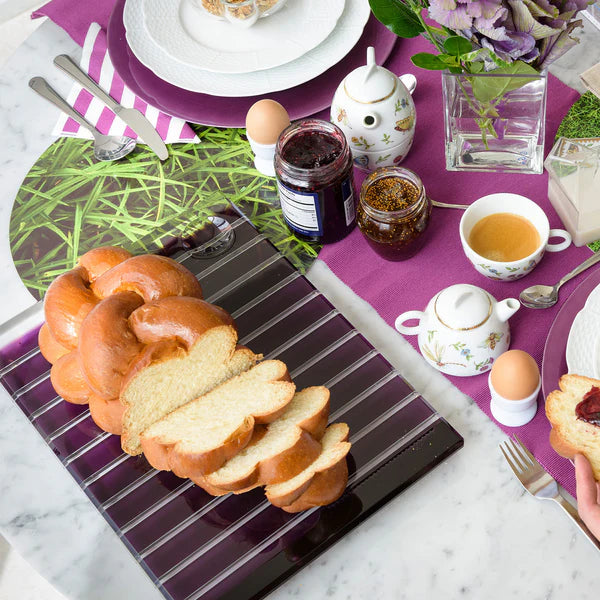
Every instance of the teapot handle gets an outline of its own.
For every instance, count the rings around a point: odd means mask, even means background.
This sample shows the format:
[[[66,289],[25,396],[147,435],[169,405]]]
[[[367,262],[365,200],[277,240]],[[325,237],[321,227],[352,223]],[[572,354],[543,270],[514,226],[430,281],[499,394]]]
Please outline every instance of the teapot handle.
[[[403,313],[396,318],[394,325],[397,330],[401,333],[408,335],[416,335],[419,333],[421,325],[420,323],[414,326],[409,326],[403,325],[404,322],[411,319],[418,319],[419,321],[425,316],[425,312],[419,311],[414,310]]]
[[[407,89],[411,96],[415,90],[417,85],[417,81],[416,77],[412,74],[408,73],[409,74],[404,74],[399,76],[399,78],[404,85]]]

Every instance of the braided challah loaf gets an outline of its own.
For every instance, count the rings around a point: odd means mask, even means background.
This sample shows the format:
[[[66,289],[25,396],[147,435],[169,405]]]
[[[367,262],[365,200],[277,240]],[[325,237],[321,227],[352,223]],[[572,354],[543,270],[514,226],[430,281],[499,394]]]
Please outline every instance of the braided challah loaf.
[[[58,394],[71,403],[88,404],[92,418],[101,429],[121,436],[123,451],[136,456],[142,452],[155,468],[171,470],[180,477],[189,477],[210,493],[218,495],[232,491],[239,493],[260,485],[279,486],[297,479],[285,493],[271,492],[275,504],[294,511],[334,501],[343,493],[347,478],[345,456],[350,446],[325,432],[329,405],[329,391],[322,387],[310,388],[294,395],[295,387],[283,362],[270,360],[259,362],[263,357],[237,344],[237,332],[234,321],[226,311],[203,300],[201,287],[193,274],[171,258],[153,255],[132,256],[121,248],[103,247],[84,254],[73,269],[58,277],[47,290],[44,306],[46,321],[38,333],[41,354],[52,364],[51,381]]]

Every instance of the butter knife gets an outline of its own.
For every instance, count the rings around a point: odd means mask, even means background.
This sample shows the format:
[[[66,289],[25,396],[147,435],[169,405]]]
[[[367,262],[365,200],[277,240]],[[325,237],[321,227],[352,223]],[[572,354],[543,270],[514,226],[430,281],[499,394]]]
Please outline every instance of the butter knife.
[[[131,128],[152,151],[156,153],[160,160],[168,159],[168,151],[165,144],[156,130],[144,115],[136,109],[123,107],[110,96],[67,55],[63,54],[54,58],[54,64],[70,76],[93,95],[104,103]]]

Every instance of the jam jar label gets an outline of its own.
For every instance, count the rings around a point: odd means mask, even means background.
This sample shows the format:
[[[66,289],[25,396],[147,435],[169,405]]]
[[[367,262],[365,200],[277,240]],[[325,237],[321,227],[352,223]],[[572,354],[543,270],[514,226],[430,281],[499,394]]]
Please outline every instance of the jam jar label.
[[[344,202],[344,207],[346,222],[346,226],[350,226],[354,222],[356,218],[355,204],[354,200],[353,187],[350,178],[347,178],[342,184],[342,191]]]
[[[302,192],[290,189],[278,181],[278,186],[281,206],[284,217],[289,226],[300,234],[312,236],[323,234],[322,220],[320,212],[318,193]]]

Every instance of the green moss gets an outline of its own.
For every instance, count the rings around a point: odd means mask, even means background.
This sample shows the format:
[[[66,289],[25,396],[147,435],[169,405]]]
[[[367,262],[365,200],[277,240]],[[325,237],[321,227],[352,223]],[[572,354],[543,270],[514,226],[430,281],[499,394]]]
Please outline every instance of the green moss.
[[[573,105],[563,120],[558,129],[556,137],[579,138],[600,137],[600,99],[591,92],[585,92]]]

